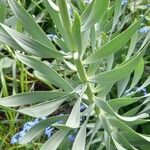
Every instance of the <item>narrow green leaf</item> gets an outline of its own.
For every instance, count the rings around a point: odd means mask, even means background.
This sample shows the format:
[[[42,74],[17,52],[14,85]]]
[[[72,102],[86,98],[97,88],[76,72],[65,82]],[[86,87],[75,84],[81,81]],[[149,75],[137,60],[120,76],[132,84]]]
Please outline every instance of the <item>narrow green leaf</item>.
[[[93,128],[93,131],[90,137],[90,139],[86,147],[88,150],[90,146],[92,143],[92,141],[94,137],[100,128],[102,124],[101,125],[101,120],[99,119],[98,118]]]
[[[73,144],[72,150],[78,150],[76,149],[81,150],[85,150],[86,140],[86,126],[87,122],[85,120],[85,122],[81,127],[77,135]]]
[[[23,34],[16,31],[2,24],[0,24],[0,30],[1,28],[0,34],[1,38],[0,41],[11,46],[16,49],[19,48],[19,50],[28,52],[29,53],[33,54],[40,57],[49,58],[62,58],[64,55],[61,53],[42,44],[35,40],[28,37]]]
[[[114,111],[110,106],[108,103],[103,100],[97,98],[95,101],[96,105],[105,112],[111,115],[115,116],[120,119],[127,122],[133,122],[139,119],[145,118],[149,117],[149,115],[145,113],[135,116],[131,117],[125,117],[120,115],[115,112]]]
[[[85,31],[89,29],[93,26],[103,17],[107,10],[109,4],[109,0],[104,0],[106,1],[102,0],[95,0],[91,11],[88,18],[87,18],[86,22],[82,25],[81,30],[84,31]]]
[[[20,54],[17,54],[17,58],[23,63],[30,67],[39,72],[43,75],[43,78],[45,78],[50,82],[56,86],[57,86],[65,90],[66,91],[72,91],[72,87],[53,69],[47,65],[40,61],[31,57]]]
[[[16,40],[13,40],[9,34],[3,29],[2,28],[0,25],[0,42],[7,44],[12,47],[16,49],[18,49],[24,51],[15,41]]]
[[[138,38],[138,32],[139,31],[135,32],[131,38],[129,49],[126,57],[126,60],[130,58],[135,48]]]
[[[141,99],[141,97],[138,97],[134,98],[125,98],[111,99],[108,101],[108,103],[111,107],[111,109],[112,107],[114,111],[117,111],[119,108],[124,107],[131,104],[135,103]]]
[[[86,120],[82,125],[80,128],[79,132],[78,132],[72,147],[72,150],[78,150],[76,149],[81,150],[85,150],[86,144],[86,126],[89,119],[91,113],[94,107],[93,103],[92,105],[91,105],[85,110],[87,114],[87,116]]]
[[[6,1],[5,0],[1,0],[0,3],[0,22],[3,23],[5,21],[7,12],[7,8]]]
[[[112,139],[117,149],[118,150],[126,150],[122,145],[115,140],[116,139],[112,137]]]
[[[55,133],[48,141],[44,143],[40,150],[48,150],[50,148],[52,150],[57,150],[57,149],[62,142],[69,132],[69,130],[67,130],[63,129],[65,130],[60,130]]]
[[[119,50],[119,49],[127,43],[135,32],[139,27],[141,25],[143,18],[141,18],[141,19],[137,21],[137,22],[132,25],[126,30],[114,38],[103,46],[88,57],[84,60],[84,63],[87,64],[93,63],[99,61],[101,59],[103,59]]]
[[[4,58],[0,59],[0,70],[3,69],[7,69],[12,67],[14,62],[14,60],[8,57],[2,57]],[[7,63],[6,64],[6,62],[7,62]]]
[[[81,98],[79,98],[75,104],[72,110],[68,119],[66,123],[66,127],[67,126],[71,128],[78,128],[80,124],[80,110]]]
[[[33,92],[21,93],[19,94],[3,98],[0,98],[0,105],[8,107],[16,107],[24,105],[32,104],[45,101],[55,98],[66,95],[67,93],[62,92],[58,91],[37,91]]]
[[[120,144],[124,147],[125,147],[125,150],[127,149],[134,150],[138,150],[130,144],[127,140],[128,139],[126,139],[121,135],[123,134],[121,134],[117,131],[113,131],[111,134],[114,139]],[[119,148],[118,150],[120,150]]]
[[[113,126],[118,128],[119,130],[120,128],[120,132],[132,145],[132,143],[135,144],[135,142],[141,145],[142,144],[149,144],[150,142],[150,137],[140,134],[136,132],[131,128],[122,122],[114,118],[108,118],[109,123]]]
[[[71,20],[69,14],[69,10],[68,9],[66,0],[61,1],[63,0],[57,0],[57,1],[59,8],[60,12],[59,10],[62,21],[62,23],[65,28],[66,29],[70,30],[71,28]]]
[[[136,67],[134,72],[134,76],[129,90],[130,90],[135,87],[138,82],[141,78],[144,70],[144,61],[145,60],[141,59]]]
[[[82,13],[81,16],[81,21],[83,25],[89,16],[91,12],[94,2],[93,0],[86,8]]]
[[[120,0],[116,0],[115,3],[114,7],[115,6],[114,10],[115,8],[114,12],[113,23],[111,32],[112,31],[113,31],[115,27],[116,26],[118,21],[121,14],[121,7],[122,5]]]
[[[42,133],[45,128],[50,126],[52,124],[58,121],[62,120],[66,120],[67,118],[66,114],[65,116],[56,116],[48,118],[45,120],[40,122],[33,127],[29,130],[28,130],[21,140],[18,142],[21,144],[26,144],[30,142],[40,134]]]
[[[116,83],[115,82],[120,80],[126,77],[134,70],[140,59],[141,59],[145,52],[145,51],[146,46],[143,50],[137,53],[133,56],[127,61],[126,61],[119,65],[114,69],[113,70],[102,73],[99,74],[89,78],[89,81],[92,82],[104,84],[112,83]]]
[[[75,10],[74,21],[72,27],[72,31],[73,37],[75,41],[77,46],[77,50],[81,53],[82,49],[81,34],[80,27],[81,27],[81,23],[80,18],[77,12]]]
[[[52,113],[64,102],[69,99],[70,100],[72,100],[73,97],[71,96],[74,94],[67,94],[69,95],[65,95],[65,96],[54,99],[53,99],[50,101],[45,102],[41,103],[28,107],[21,109],[17,110],[21,113],[34,117],[41,118],[45,116],[47,116]]]
[[[52,43],[48,38],[44,32],[36,22],[35,22],[33,17],[21,6],[15,1],[17,0],[7,0],[10,7],[16,18],[20,21],[27,32],[34,38],[41,43],[42,43],[46,46],[51,48],[52,49],[56,49],[54,45]]]
[[[66,44],[62,39],[58,38],[54,38],[54,41],[63,51],[68,52],[70,51],[67,46]]]
[[[61,23],[64,28],[65,35],[67,42],[66,42],[71,51],[77,51],[76,49],[76,45],[75,42],[71,33],[71,28],[72,24],[71,23],[71,19],[69,15],[67,4],[66,0],[57,0],[57,1],[59,8],[60,12],[59,10],[59,14],[61,18]]]
[[[68,39],[68,37],[64,27],[61,22],[61,19],[59,13],[59,9],[57,5],[51,0],[44,0],[43,2],[46,8],[46,9],[50,15],[56,26],[58,30],[61,34],[64,40],[64,41],[68,41],[71,39]],[[67,43],[69,42],[66,43],[68,47],[68,45]]]
[[[125,91],[127,86],[130,79],[130,75],[126,77],[126,78],[119,81],[118,80],[117,87],[117,91],[118,97],[121,97],[124,92]]]

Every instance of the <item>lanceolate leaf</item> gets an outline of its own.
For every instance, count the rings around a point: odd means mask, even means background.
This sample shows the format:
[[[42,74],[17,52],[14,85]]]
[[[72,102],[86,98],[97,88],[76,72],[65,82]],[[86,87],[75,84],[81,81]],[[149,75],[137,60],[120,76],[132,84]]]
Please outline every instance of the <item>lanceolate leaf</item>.
[[[66,91],[72,91],[72,87],[70,86],[68,82],[67,82],[53,69],[47,65],[40,61],[31,57],[20,54],[17,54],[17,58],[22,62],[28,66],[32,68],[36,71],[41,72],[39,73],[43,74],[43,78],[45,75],[45,78],[49,80],[49,82],[50,82],[56,86],[57,86],[65,90]]]
[[[51,17],[57,27],[57,28],[65,40],[67,39],[64,27],[62,26],[61,21],[59,14],[59,9],[55,9],[56,6],[57,8],[58,6],[54,4],[55,3],[51,1],[53,0],[45,0],[43,1],[45,5],[45,6],[47,9],[47,10]],[[54,5],[55,7],[53,7]]]
[[[77,50],[81,52],[82,48],[81,35],[80,26],[81,28],[81,23],[80,18],[77,12],[75,10],[74,23],[73,21],[72,31],[73,37],[75,41],[77,46]]]
[[[41,103],[28,107],[21,109],[17,110],[20,112],[27,115],[39,118],[41,118],[45,116],[47,116],[52,113],[64,102],[69,99],[70,100],[72,100],[73,96],[73,94],[67,94],[69,95],[64,96],[54,99],[53,99],[50,101],[45,102]]]
[[[71,128],[78,128],[80,124],[80,110],[81,98],[79,98],[75,104],[68,119],[66,123],[66,127],[67,126]]]
[[[116,0],[115,3],[114,17],[113,21],[112,30],[113,31],[116,25],[121,14],[121,5],[122,7],[121,2],[120,0]]]
[[[114,139],[120,144],[124,146],[126,149],[124,150],[128,149],[135,150],[138,150],[130,144],[118,131],[113,131],[111,134]],[[118,150],[120,150],[119,148]]]
[[[52,124],[58,121],[62,120],[66,120],[68,116],[66,115],[64,116],[56,116],[48,118],[45,120],[40,122],[33,127],[28,131],[26,132],[25,136],[21,139],[19,143],[21,144],[25,144],[30,142],[36,137],[40,134],[41,134],[43,130],[47,127],[48,127]]]
[[[83,25],[82,24],[81,30],[84,31],[89,29],[94,25],[103,17],[107,10],[109,4],[109,0],[104,0],[106,1],[102,0],[95,0],[91,11],[88,18],[87,19]]]
[[[26,31],[34,38],[48,47],[52,48],[50,49],[55,49],[54,45],[52,43],[48,38],[44,32],[34,20],[32,16],[21,6],[15,1],[17,0],[7,0],[10,7],[12,11],[16,17],[22,24]]]
[[[44,45],[35,40],[28,37],[23,34],[16,31],[2,24],[0,24],[0,30],[1,28],[0,35],[0,41],[13,47],[13,48],[28,52],[29,53],[33,54],[40,57],[49,58],[62,58],[64,55],[59,52]]]
[[[77,149],[81,150],[85,150],[86,138],[86,126],[87,122],[85,122],[81,127],[77,135],[73,145],[72,150],[76,150]]]
[[[59,8],[60,12],[59,10],[62,21],[62,23],[65,29],[68,29],[68,33],[71,27],[71,20],[68,12],[69,12],[67,5],[67,4],[66,0],[62,1],[63,0],[57,0],[57,1]]]
[[[52,150],[57,150],[57,149],[62,142],[69,132],[69,130],[68,129],[65,129],[57,131],[47,142],[44,143],[44,144],[41,148],[40,150],[48,150],[50,148]]]
[[[86,144],[85,146],[86,142],[86,126],[88,121],[93,108],[94,108],[94,105],[92,104],[85,110],[84,114],[85,112],[87,114],[85,122],[84,122],[80,128],[80,129],[77,135],[73,144],[72,150],[80,149],[81,150],[85,150]]]
[[[94,2],[93,0],[88,6],[87,8],[86,6],[86,8],[81,15],[81,19],[83,25],[89,16],[91,12]]]
[[[6,1],[5,0],[1,0],[0,3],[0,22],[4,22],[6,17],[7,9]]]
[[[136,145],[149,144],[150,142],[150,137],[140,134],[136,132],[128,126],[122,122],[114,118],[109,118],[108,120],[111,125],[115,127],[116,127],[121,130],[120,133],[122,133],[123,136],[132,144],[132,143]],[[140,140],[140,144],[139,142]]]
[[[113,107],[114,111],[117,111],[119,108],[124,107],[128,105],[132,104],[140,100],[141,98],[142,97],[138,97],[136,98],[124,98],[112,99],[108,101],[108,103],[111,107],[112,109]]]
[[[47,9],[47,10],[52,18],[52,19],[56,25],[58,30],[59,30],[64,40],[67,41],[66,43],[68,47],[71,50],[75,50],[71,48],[75,47],[74,43],[75,43],[71,34],[70,28],[70,24],[68,28],[65,23],[65,27],[64,28],[63,22],[64,20],[61,18],[62,17],[64,17],[65,14],[63,14],[65,12],[62,12],[63,11],[61,8],[61,17],[60,17],[60,12],[59,8],[58,10],[53,7],[55,5],[57,8],[57,4],[56,6],[52,1],[53,0],[44,0],[44,3]],[[68,23],[68,19],[65,19],[66,22],[67,21]],[[61,1],[60,3],[62,3]]]
[[[141,19],[137,21],[137,22],[132,25],[126,30],[114,38],[109,42],[107,43],[103,46],[88,57],[84,60],[84,63],[87,64],[93,63],[99,61],[101,59],[105,58],[110,55],[116,52],[117,51],[128,42],[137,29],[138,29],[142,22],[143,18],[141,18]]]
[[[16,107],[24,105],[37,103],[40,102],[47,101],[51,99],[66,95],[67,93],[62,92],[58,91],[37,91],[33,92],[30,92],[18,94],[16,95],[3,98],[0,98],[0,105],[10,107]]]
[[[113,110],[108,103],[103,100],[100,99],[96,99],[98,100],[95,100],[96,105],[101,109],[108,114],[112,115],[124,121],[129,122],[133,122],[139,119],[145,118],[149,117],[149,115],[145,113],[135,116],[131,117],[125,117],[120,115]]]
[[[138,82],[140,79],[143,73],[144,69],[144,61],[145,60],[141,59],[138,64],[136,68],[135,67],[134,75],[131,85],[129,90],[130,90],[135,87]]]
[[[89,78],[89,81],[99,83],[106,84],[111,83],[115,83],[115,82],[120,80],[126,77],[134,70],[140,59],[141,59],[145,52],[145,49],[143,49],[143,50],[134,55],[134,56],[127,61],[124,62],[118,66],[114,69],[113,70],[102,73],[99,74]]]
[[[66,127],[67,126],[71,128],[78,128],[80,124],[80,107],[83,96],[84,93],[87,88],[87,85],[86,84],[82,86],[84,87],[81,88],[81,92],[80,96],[76,102],[72,110],[66,123]]]

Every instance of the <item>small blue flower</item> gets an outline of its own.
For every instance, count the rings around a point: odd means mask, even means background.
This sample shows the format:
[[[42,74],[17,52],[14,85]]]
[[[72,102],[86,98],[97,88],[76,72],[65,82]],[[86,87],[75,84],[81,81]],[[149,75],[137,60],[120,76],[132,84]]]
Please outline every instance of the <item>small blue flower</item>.
[[[128,0],[121,0],[121,4],[124,5],[128,4]]]
[[[50,40],[54,40],[54,39],[58,38],[57,35],[51,34],[47,34],[47,36]]]
[[[144,88],[140,91],[142,91],[144,95],[145,96],[148,94],[146,88]]]
[[[32,122],[26,122],[23,127],[23,131],[27,131],[37,124],[38,122],[39,121],[35,120]]]
[[[146,7],[149,8],[150,8],[150,4],[147,4]]]
[[[54,130],[55,129],[51,127],[47,127],[45,130],[45,133],[48,137],[49,139],[52,135]]]
[[[145,26],[143,27],[138,31],[141,33],[146,33],[150,31],[150,27]]]
[[[19,132],[18,134],[17,132],[11,139],[10,143],[12,144],[16,144],[17,143],[20,136]]]
[[[31,129],[31,128],[37,124],[38,124],[39,120],[40,119],[36,119],[30,122],[26,122],[24,125],[22,130],[14,135],[11,139],[10,143],[13,144],[18,143],[21,139],[22,138],[24,137],[27,131]]]
[[[143,92],[144,96],[146,96],[148,94],[146,88],[140,89],[142,88],[138,88],[137,87],[136,92]]]
[[[92,1],[93,0],[84,0],[85,3],[90,4]]]
[[[86,106],[83,104],[81,104],[80,107],[80,111],[81,111],[85,110]]]
[[[74,141],[76,137],[75,135],[70,135],[72,134],[68,135],[69,140],[72,142],[74,142]]]

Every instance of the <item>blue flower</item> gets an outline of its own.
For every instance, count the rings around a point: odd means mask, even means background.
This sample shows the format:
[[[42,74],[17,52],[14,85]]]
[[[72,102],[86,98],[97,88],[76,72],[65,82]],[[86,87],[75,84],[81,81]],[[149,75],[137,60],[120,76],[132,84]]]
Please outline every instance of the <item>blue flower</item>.
[[[80,111],[81,111],[85,110],[86,106],[83,104],[81,104],[80,107]]]
[[[144,96],[146,96],[148,94],[146,88],[144,88],[142,89],[137,87],[136,92],[143,92]]]
[[[14,135],[11,139],[10,143],[13,144],[18,143],[21,139],[22,138],[24,137],[27,131],[31,129],[31,128],[37,124],[38,124],[39,120],[40,119],[35,119],[34,121],[30,122],[26,122],[24,125],[22,130]]]
[[[85,3],[90,4],[92,1],[93,0],[84,0]]]
[[[144,88],[140,91],[142,91],[144,95],[145,96],[148,94],[146,88]]]
[[[71,142],[75,142],[74,141],[76,137],[77,136],[71,134],[69,135],[68,136],[68,137]]]
[[[38,124],[39,120],[40,119],[35,119],[34,121],[30,122],[26,122],[23,127],[23,131],[27,132],[25,131],[27,131],[37,124]]]
[[[47,127],[45,130],[45,133],[48,137],[49,139],[52,135],[54,130],[55,129],[51,127]]]
[[[17,143],[20,136],[19,132],[18,134],[17,132],[11,139],[10,143],[12,144],[16,144]]]
[[[50,40],[54,40],[54,39],[58,38],[57,35],[51,34],[47,34],[47,36]]]
[[[146,33],[150,31],[150,27],[145,26],[143,27],[138,31],[141,33]]]
[[[124,5],[126,5],[128,2],[128,0],[121,0],[121,4]]]
[[[150,6],[150,4],[147,4],[146,7],[149,8]]]

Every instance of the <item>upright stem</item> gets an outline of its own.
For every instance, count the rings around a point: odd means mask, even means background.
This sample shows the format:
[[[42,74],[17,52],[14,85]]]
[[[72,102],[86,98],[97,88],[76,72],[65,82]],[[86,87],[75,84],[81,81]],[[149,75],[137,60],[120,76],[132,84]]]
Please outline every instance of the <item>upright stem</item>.
[[[87,83],[87,88],[85,92],[87,95],[90,101],[94,101],[93,100],[94,95],[89,83],[88,84],[88,80],[86,72],[84,67],[82,63],[82,60],[79,58],[76,59],[76,57],[74,60],[77,68],[78,74],[82,83]]]

